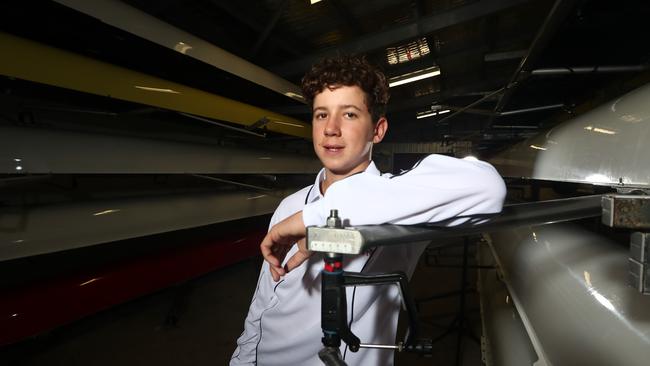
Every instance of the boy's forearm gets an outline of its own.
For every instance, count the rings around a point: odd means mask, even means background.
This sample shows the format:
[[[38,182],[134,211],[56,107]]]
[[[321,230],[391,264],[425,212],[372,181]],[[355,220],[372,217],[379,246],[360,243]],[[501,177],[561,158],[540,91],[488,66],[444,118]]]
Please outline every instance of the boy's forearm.
[[[496,171],[488,163],[462,161],[448,158],[440,159],[435,157],[428,160],[426,158],[417,168],[407,174],[389,179],[366,174],[351,176],[332,185],[323,199],[305,206],[303,210],[303,219],[305,226],[323,225],[330,209],[338,209],[341,217],[349,220],[349,225],[360,225],[390,223],[407,225],[428,222],[442,221],[458,216],[500,212],[505,195],[505,185]]]

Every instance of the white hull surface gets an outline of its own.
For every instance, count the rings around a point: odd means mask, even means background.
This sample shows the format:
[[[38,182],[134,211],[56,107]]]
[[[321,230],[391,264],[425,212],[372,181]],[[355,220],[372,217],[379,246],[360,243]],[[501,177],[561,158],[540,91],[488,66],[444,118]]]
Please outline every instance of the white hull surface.
[[[84,247],[97,244],[167,232],[223,222],[272,213],[287,192],[255,193],[246,193],[175,195],[114,200],[98,200],[85,202],[43,206],[3,211],[0,216],[0,262],[8,260]]]
[[[628,366],[647,365],[650,358],[650,297],[642,295],[627,285],[627,248],[621,244],[572,224],[558,224],[541,227],[523,228],[490,235],[492,251],[503,275],[502,304],[507,302],[514,303],[521,326],[511,325],[511,329],[525,329],[529,339],[519,339],[515,342],[504,337],[488,340],[494,346],[493,351],[500,360],[509,359],[518,360],[501,365],[531,364],[523,361],[530,355],[511,357],[515,352],[522,353],[520,349],[508,349],[507,345],[516,343],[531,344],[538,358],[535,365],[624,365]],[[484,315],[494,321],[495,312]]]
[[[650,144],[646,143],[650,140],[650,83],[622,96],[535,137],[521,143],[490,161],[504,177],[527,178],[563,182],[586,183],[602,185],[646,188],[650,188]]]
[[[183,174],[191,173],[198,174],[316,174],[322,165],[314,156],[302,156],[294,154],[194,143],[159,140],[136,137],[120,136],[35,128],[0,127],[0,173],[19,174]]]

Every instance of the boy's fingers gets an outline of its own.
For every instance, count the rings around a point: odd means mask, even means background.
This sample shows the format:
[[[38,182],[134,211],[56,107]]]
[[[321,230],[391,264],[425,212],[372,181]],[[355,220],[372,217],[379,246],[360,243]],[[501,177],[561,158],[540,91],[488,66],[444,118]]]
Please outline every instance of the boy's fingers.
[[[282,276],[283,276],[287,273],[282,268],[270,266],[270,271],[274,282],[278,282]]]
[[[275,271],[273,267],[270,267],[270,270],[273,281],[276,282],[279,280],[279,276]]]
[[[266,261],[272,266],[279,267],[280,263],[274,252],[274,246],[268,235],[264,239],[260,245],[260,249],[263,256]]]
[[[311,256],[311,252],[307,252],[301,251],[299,250],[287,261],[286,266],[287,271],[290,271],[297,267],[304,262]]]

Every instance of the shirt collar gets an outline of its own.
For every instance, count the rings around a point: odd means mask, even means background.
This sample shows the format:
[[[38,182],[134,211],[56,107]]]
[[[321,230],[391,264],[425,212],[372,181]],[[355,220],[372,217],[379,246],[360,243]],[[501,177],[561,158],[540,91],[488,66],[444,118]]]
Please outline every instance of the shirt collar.
[[[323,197],[320,191],[320,184],[326,177],[326,172],[325,168],[322,168],[317,175],[313,186],[309,193],[309,198],[308,196],[307,202],[313,202]],[[367,168],[363,171],[366,173],[379,176],[381,173],[378,169],[373,161],[371,161]]]

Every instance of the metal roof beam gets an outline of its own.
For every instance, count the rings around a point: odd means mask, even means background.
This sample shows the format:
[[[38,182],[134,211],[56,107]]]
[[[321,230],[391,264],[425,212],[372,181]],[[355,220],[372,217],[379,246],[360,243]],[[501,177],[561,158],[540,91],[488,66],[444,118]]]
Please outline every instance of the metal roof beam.
[[[467,108],[458,106],[448,105],[441,105],[441,109],[448,109],[454,111],[462,111],[462,113],[466,113],[483,115],[492,116],[498,115],[499,116],[503,116],[542,111],[564,108],[566,106],[560,102],[559,104],[555,104],[539,106],[535,107],[524,108],[515,110],[504,111],[497,114],[492,110],[485,109]]]
[[[501,112],[510,100],[516,89],[526,77],[526,72],[535,63],[542,52],[575,6],[578,0],[556,0],[530,46],[527,53],[523,58],[507,84],[504,87],[504,92],[500,97],[494,110],[497,114]],[[488,124],[491,125],[493,121]]]
[[[484,62],[492,62],[508,60],[516,59],[520,59],[527,54],[527,50],[516,50],[512,51],[496,52],[485,54],[484,57]]]
[[[314,63],[323,57],[340,53],[359,54],[416,38],[439,30],[444,28],[479,18],[502,11],[516,5],[527,2],[531,0],[505,0],[501,1],[481,1],[439,13],[420,18],[417,22],[394,27],[385,31],[373,33],[358,38],[354,40],[307,56],[301,59],[281,64],[270,68],[270,70],[284,77],[295,75],[304,72]]]
[[[494,85],[497,84],[493,81],[485,81],[475,84],[456,87],[438,92],[394,102],[389,102],[388,109],[388,113],[392,113],[412,110],[425,107],[429,107],[434,104],[439,104],[449,98],[468,96],[476,96],[483,97],[494,92]],[[290,113],[285,111],[282,113]]]
[[[331,9],[337,17],[343,19],[348,28],[353,32],[355,36],[363,34],[363,30],[358,21],[351,15],[346,6],[346,5],[339,0],[332,0],[328,1],[328,9]]]
[[[256,42],[252,48],[250,52],[251,56],[256,56],[262,46],[266,41],[269,37],[272,31],[275,27],[278,21],[284,12],[286,7],[287,1],[282,1],[279,8],[275,12],[272,19],[269,21],[259,36]]]
[[[259,22],[251,19],[243,12],[237,9],[233,6],[233,2],[212,0],[211,3],[227,13],[238,21],[244,24],[250,28],[258,32],[264,32],[264,27]],[[298,49],[289,42],[274,35],[267,40],[276,45],[293,56],[298,57],[304,56],[304,53]]]
[[[588,74],[615,73],[640,72],[649,69],[650,65],[646,64],[639,65],[624,65],[602,66],[593,66],[571,67],[543,68],[535,69],[530,72],[530,75],[546,76],[549,75],[565,75]]]

